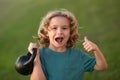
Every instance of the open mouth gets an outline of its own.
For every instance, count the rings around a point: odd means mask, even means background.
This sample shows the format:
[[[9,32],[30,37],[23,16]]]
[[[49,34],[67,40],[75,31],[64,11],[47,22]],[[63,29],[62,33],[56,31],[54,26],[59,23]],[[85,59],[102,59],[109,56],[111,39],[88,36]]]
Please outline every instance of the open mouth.
[[[55,40],[56,42],[61,43],[63,41],[63,37],[56,37]]]

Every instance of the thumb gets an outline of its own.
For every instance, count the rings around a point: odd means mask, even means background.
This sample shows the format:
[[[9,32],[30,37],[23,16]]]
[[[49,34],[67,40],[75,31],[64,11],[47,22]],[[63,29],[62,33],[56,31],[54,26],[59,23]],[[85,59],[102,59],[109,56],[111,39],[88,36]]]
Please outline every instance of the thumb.
[[[88,41],[87,36],[85,36],[84,39],[84,41]]]

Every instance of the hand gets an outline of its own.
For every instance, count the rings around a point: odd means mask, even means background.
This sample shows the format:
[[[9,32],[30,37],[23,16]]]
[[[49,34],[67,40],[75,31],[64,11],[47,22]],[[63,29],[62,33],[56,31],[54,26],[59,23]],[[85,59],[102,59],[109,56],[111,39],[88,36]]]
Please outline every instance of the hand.
[[[33,48],[37,48],[38,50],[38,47],[36,43],[33,43],[31,41],[28,47],[28,50],[31,54],[33,52]]]
[[[38,61],[39,59],[39,52],[38,45],[35,43],[33,43],[31,42],[28,47],[28,51],[32,54],[33,52],[33,48],[37,48],[37,53],[35,60],[37,59]]]
[[[88,40],[86,36],[85,35],[83,45],[86,51],[88,52],[92,51],[96,51],[97,49],[97,45],[94,43]]]

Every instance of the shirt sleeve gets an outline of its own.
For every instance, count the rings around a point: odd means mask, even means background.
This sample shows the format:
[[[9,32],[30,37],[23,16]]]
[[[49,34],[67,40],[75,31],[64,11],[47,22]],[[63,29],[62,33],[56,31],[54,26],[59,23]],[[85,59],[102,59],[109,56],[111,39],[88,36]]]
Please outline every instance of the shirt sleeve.
[[[82,58],[84,69],[86,72],[92,72],[94,69],[95,63],[96,65],[96,61],[95,57],[92,57],[85,53],[86,52],[82,52],[81,51],[82,55],[81,54]]]
[[[43,53],[44,48],[39,48],[40,52],[40,59],[43,71],[45,75],[46,77],[47,75],[45,67],[44,56],[44,51]]]

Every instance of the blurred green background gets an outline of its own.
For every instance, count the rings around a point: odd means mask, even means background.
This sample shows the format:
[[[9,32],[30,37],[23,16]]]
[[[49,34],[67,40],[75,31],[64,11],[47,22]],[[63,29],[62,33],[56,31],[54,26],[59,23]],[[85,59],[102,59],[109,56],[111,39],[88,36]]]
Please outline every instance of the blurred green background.
[[[14,64],[18,56],[23,54],[27,52],[27,49],[29,42],[38,42],[31,37],[34,36],[32,35],[37,36],[37,32],[41,18],[45,15],[48,11],[56,9],[63,8],[67,9],[75,14],[76,17],[81,28],[79,31],[80,35],[80,40],[83,40],[84,35],[89,37],[87,38],[99,45],[100,48],[104,54],[108,63],[108,69],[105,71],[95,71],[91,73],[86,73],[84,77],[84,80],[119,80],[120,78],[120,73],[119,75],[120,69],[120,62],[119,64],[120,58],[120,30],[120,0],[0,0],[0,79],[3,80],[29,80],[29,76],[23,76],[19,74],[15,71]],[[83,50],[81,41],[76,47],[80,47]]]

